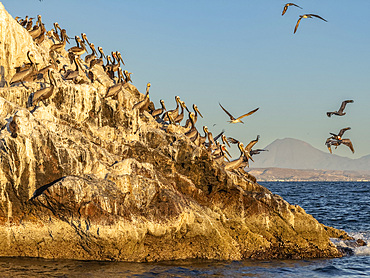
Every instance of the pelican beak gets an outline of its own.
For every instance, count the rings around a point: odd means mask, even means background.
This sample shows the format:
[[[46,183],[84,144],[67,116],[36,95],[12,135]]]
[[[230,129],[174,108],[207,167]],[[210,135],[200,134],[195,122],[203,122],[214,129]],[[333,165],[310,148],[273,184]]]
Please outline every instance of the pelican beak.
[[[201,113],[197,107],[196,109],[199,115],[203,118],[202,114]]]
[[[223,147],[223,149],[225,152],[226,153],[227,153],[230,158],[231,156],[231,155],[226,148],[227,147]]]

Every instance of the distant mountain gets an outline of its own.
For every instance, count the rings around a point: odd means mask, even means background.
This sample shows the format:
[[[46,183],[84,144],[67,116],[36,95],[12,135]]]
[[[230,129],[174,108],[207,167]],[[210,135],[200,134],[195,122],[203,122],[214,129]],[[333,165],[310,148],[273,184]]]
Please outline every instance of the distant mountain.
[[[262,152],[257,156],[255,156],[255,163],[251,162],[250,165],[251,168],[268,168],[272,167],[296,169],[308,169],[331,170],[370,170],[370,154],[357,159],[353,159],[339,156],[337,155],[324,152],[317,149],[305,142],[297,139],[289,138],[277,139],[264,148],[270,150],[267,152]]]

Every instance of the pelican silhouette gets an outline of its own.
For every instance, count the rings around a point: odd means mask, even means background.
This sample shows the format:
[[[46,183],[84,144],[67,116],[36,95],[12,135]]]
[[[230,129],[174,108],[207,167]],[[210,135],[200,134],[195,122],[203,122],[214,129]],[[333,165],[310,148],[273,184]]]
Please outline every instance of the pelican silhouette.
[[[320,19],[326,22],[328,21],[326,20],[320,16],[313,14],[303,14],[305,15],[300,15],[295,27],[294,32],[295,34],[297,30],[299,25],[302,18],[311,18],[315,17]]]
[[[250,115],[256,112],[259,108],[257,108],[245,114],[240,116],[237,118],[233,117],[219,102],[220,107],[225,111],[225,113],[229,116],[230,120],[229,123],[242,123],[244,124],[243,120],[242,122],[241,120],[242,118]]]
[[[347,100],[343,101],[341,105],[339,110],[337,111],[331,112],[327,112],[327,116],[330,117],[333,115],[342,116],[346,114],[346,112],[344,112],[345,106],[346,108],[347,103],[352,103],[355,101],[351,100]]]

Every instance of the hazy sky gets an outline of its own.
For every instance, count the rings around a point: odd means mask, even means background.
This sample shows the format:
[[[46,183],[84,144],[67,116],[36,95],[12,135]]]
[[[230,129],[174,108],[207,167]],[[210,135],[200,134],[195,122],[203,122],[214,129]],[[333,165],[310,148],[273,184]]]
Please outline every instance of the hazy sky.
[[[247,143],[259,134],[261,138],[256,147],[263,147],[278,138],[290,137],[304,140],[320,150],[327,151],[324,143],[330,132],[337,132],[342,128],[349,126],[353,129],[346,132],[344,137],[352,140],[357,153],[353,154],[345,145],[333,151],[339,155],[355,158],[370,154],[369,138],[370,134],[370,16],[370,0],[343,1],[331,0],[294,1],[304,9],[290,7],[285,15],[280,15],[286,1],[274,0],[263,1],[251,0],[195,0],[187,1],[169,0],[165,1],[147,0],[124,1],[120,0],[109,1],[43,0],[8,0],[2,2],[9,13],[14,17],[36,16],[40,13],[48,31],[52,28],[52,23],[57,21],[71,38],[85,31],[89,40],[97,46],[102,46],[105,52],[120,51],[126,64],[125,68],[132,73],[133,83],[141,92],[145,92],[146,83],[151,82],[150,97],[157,107],[163,98],[169,110],[175,106],[174,96],[179,95],[190,108],[195,102],[205,118],[196,123],[199,130],[206,124],[214,135],[225,128],[227,134]],[[219,108],[218,101],[236,117],[260,106],[259,111],[245,119],[245,124],[229,125],[227,115]],[[327,118],[326,111],[336,111],[344,99],[353,99],[354,103],[347,106],[347,116]],[[293,31],[299,15],[312,12],[321,16],[329,22],[316,19],[303,19],[295,35]]]

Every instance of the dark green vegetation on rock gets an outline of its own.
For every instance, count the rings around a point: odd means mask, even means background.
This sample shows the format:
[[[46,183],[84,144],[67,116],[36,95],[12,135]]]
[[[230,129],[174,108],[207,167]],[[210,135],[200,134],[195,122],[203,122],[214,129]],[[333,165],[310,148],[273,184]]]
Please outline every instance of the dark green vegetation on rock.
[[[137,110],[132,110],[133,105],[145,97],[134,86],[128,85],[113,99],[104,99],[107,88],[113,84],[101,68],[96,67],[94,73],[101,82],[83,82],[79,84],[63,80],[60,74],[56,73],[57,89],[50,99],[32,111],[26,108],[30,94],[40,89],[40,82],[27,82],[27,88],[20,85],[0,88],[0,118],[2,127],[0,137],[0,256],[22,256],[92,260],[151,261],[200,258],[223,260],[332,257],[342,255],[328,239],[334,234],[346,237],[346,233],[333,229],[329,230],[298,206],[291,205],[256,182],[255,178],[247,173],[237,173],[226,171],[214,161],[205,149],[194,145],[184,134],[183,127],[171,126],[165,129],[146,112],[139,114]],[[22,65],[26,60],[24,49],[32,50],[40,66],[47,65],[50,40],[45,40],[39,47],[29,38],[25,30],[9,16],[1,4],[0,9],[4,25],[0,33],[7,43],[0,46],[0,60],[5,72],[4,76],[6,80],[14,74],[14,67]],[[9,131],[9,123],[15,115],[19,130],[15,139]],[[68,60],[61,57],[63,63],[69,64]],[[18,41],[9,38],[18,37]]]

